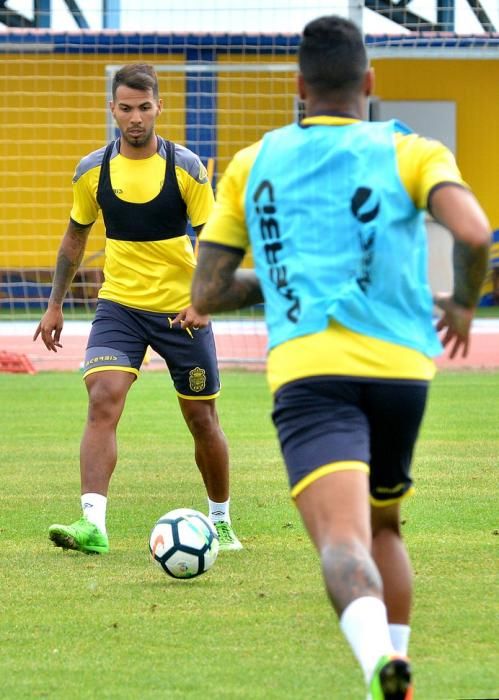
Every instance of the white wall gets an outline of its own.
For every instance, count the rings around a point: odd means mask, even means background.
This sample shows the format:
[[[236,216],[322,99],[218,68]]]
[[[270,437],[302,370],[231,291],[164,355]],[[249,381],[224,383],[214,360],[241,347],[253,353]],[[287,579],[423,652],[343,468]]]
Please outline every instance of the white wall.
[[[453,277],[452,260],[453,240],[449,231],[429,217],[426,224],[428,235],[429,266],[428,270],[430,287],[433,293],[440,292],[451,292],[453,288]]]

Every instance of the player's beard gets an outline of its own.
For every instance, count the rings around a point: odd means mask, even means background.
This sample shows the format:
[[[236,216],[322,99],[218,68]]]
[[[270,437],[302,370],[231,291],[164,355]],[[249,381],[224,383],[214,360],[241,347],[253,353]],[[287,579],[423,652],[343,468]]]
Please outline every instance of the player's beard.
[[[149,129],[151,130],[141,132],[141,133],[135,136],[124,132],[123,137],[129,145],[136,148],[140,148],[145,146],[149,144],[153,137],[154,133],[154,129]]]

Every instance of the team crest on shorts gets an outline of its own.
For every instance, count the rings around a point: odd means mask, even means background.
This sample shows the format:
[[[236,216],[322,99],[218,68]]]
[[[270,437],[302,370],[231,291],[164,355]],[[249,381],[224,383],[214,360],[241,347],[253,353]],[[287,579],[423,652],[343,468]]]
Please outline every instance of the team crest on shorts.
[[[206,385],[206,374],[205,370],[199,367],[195,367],[194,369],[190,370],[189,375],[189,385],[192,391],[196,392],[200,392],[204,390]]]

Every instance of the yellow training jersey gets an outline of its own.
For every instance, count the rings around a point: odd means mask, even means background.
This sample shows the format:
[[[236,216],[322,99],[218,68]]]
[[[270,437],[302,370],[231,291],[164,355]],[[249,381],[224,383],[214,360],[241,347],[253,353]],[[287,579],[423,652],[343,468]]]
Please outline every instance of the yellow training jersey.
[[[138,309],[159,312],[177,312],[190,304],[190,287],[196,260],[191,242],[184,229],[187,217],[195,228],[205,223],[212,209],[214,197],[205,169],[197,156],[183,146],[170,144],[158,136],[158,151],[152,156],[138,161],[121,156],[118,139],[110,152],[108,163],[109,196],[115,199],[113,205],[119,214],[120,200],[126,210],[113,221],[124,222],[123,229],[127,228],[127,220],[133,220],[133,232],[116,230],[106,232],[104,282],[98,296]],[[103,179],[101,172],[106,146],[82,159],[77,168],[73,180],[73,205],[70,216],[77,224],[88,225],[95,221],[101,208]],[[168,163],[168,148],[172,148],[172,162]],[[177,209],[173,212],[168,209],[169,202]],[[161,197],[165,197],[165,203],[158,203]]]
[[[357,333],[332,321],[326,331],[298,337],[282,343],[271,350],[268,360],[268,379],[273,392],[289,381],[311,376],[332,375],[411,379],[431,379],[435,371],[434,363],[430,358],[415,350]],[[439,142],[413,134],[394,133],[394,142],[399,176],[402,183],[417,209],[427,209],[429,195],[434,187],[444,182],[451,182],[465,186],[452,153]],[[201,241],[231,247],[246,253],[250,245],[245,218],[245,200],[246,184],[253,164],[261,146],[260,141],[236,154],[219,184],[213,212],[201,235]],[[350,118],[326,116],[304,119],[303,124],[309,126],[316,124],[345,127],[358,121]]]

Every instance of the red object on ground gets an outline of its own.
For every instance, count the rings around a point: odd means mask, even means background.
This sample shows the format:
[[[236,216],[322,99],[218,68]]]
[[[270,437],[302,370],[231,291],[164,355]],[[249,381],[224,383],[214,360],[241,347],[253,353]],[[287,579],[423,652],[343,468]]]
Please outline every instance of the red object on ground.
[[[22,373],[35,374],[36,370],[26,355],[18,353],[4,351],[0,351],[0,372],[17,373]]]

